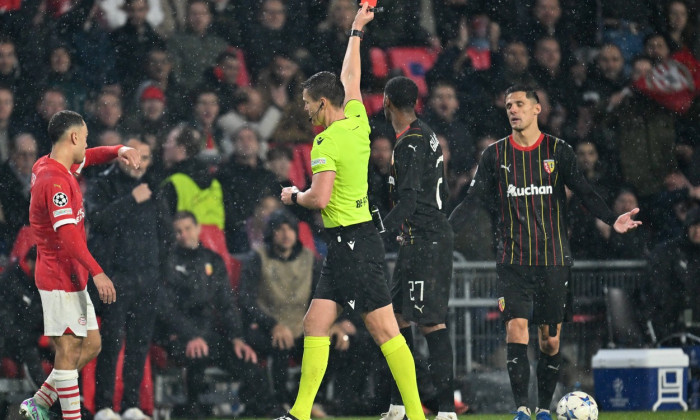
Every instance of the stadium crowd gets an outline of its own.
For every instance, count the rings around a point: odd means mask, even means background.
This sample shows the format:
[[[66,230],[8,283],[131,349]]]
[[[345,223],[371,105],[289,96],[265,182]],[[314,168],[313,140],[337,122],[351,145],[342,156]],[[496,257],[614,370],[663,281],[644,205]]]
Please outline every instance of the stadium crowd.
[[[275,294],[291,293],[288,286],[270,291],[270,277],[275,269],[312,288],[325,247],[319,215],[297,206],[282,211],[280,189],[294,184],[303,190],[311,181],[309,153],[314,133],[302,100],[302,81],[319,70],[340,71],[349,29],[358,7],[354,0],[105,0],[0,0],[0,257],[5,268],[0,286],[0,322],[22,340],[0,339],[0,355],[28,365],[28,374],[37,384],[43,381],[34,344],[42,333],[31,283],[34,257],[27,234],[31,166],[51,149],[46,122],[57,112],[68,108],[86,116],[89,146],[127,144],[141,151],[143,167],[137,172],[116,164],[87,172],[82,177],[90,250],[114,280],[120,297],[114,307],[97,309],[103,320],[103,349],[98,361],[94,411],[111,407],[117,357],[126,342],[123,409],[137,406],[144,361],[152,339],[171,355],[169,363],[180,363],[199,373],[205,369],[195,360],[206,356],[230,366],[231,357],[245,360],[234,369],[244,378],[257,378],[264,354],[275,366],[299,355],[300,319],[305,311],[274,302]],[[639,206],[642,228],[623,236],[595,218],[572,196],[568,208],[573,257],[580,260],[648,258],[659,262],[658,254],[700,222],[700,217],[685,218],[700,202],[700,15],[697,1],[461,0],[381,0],[382,11],[362,41],[363,95],[373,130],[369,174],[369,200],[385,215],[391,208],[388,179],[395,136],[382,111],[383,87],[387,79],[402,73],[416,81],[420,90],[419,113],[441,140],[450,194],[447,214],[463,199],[482,150],[510,133],[503,92],[514,83],[537,86],[542,109],[538,119],[542,131],[564,139],[575,149],[580,169],[618,215]],[[334,325],[335,369],[379,369],[376,354],[367,355],[363,344],[372,339],[350,314]],[[494,260],[497,238],[491,229],[500,210],[484,206],[472,210],[474,223],[455,235],[455,248],[469,260]],[[286,389],[273,393],[271,389],[286,386],[287,376],[276,367],[269,384],[248,383],[249,414],[273,414],[292,397]],[[363,396],[343,391],[387,382],[386,371],[369,382],[364,374],[336,377],[337,408],[379,413],[383,401],[361,404]],[[305,308],[310,291],[296,288],[295,301]],[[208,407],[190,403],[187,416],[204,415]],[[697,275],[699,238],[694,229],[694,263],[689,266]],[[187,378],[190,389],[202,388],[196,378]],[[680,287],[687,287],[695,276],[683,276]],[[397,245],[387,240],[386,250],[395,252]],[[205,271],[187,270],[188,263]],[[350,359],[367,361],[358,367]]]

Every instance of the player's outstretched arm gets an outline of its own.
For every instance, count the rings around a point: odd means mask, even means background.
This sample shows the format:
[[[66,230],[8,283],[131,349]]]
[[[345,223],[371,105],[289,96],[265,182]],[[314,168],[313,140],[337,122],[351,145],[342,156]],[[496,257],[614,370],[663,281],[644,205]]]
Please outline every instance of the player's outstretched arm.
[[[361,101],[362,100],[360,88],[361,71],[360,52],[360,48],[361,38],[357,36],[350,36],[343,63],[340,78],[345,90],[345,98],[344,103],[354,99]],[[352,31],[363,31],[365,25],[371,21],[374,17],[374,12],[370,11],[369,4],[366,1],[358,11],[352,26]]]
[[[76,173],[80,173],[83,168],[95,165],[99,165],[111,162],[116,158],[118,158],[128,165],[137,169],[140,164],[140,153],[136,150],[130,147],[119,145],[114,146],[103,146],[88,148],[86,151],[85,159],[82,163],[73,165],[71,168],[71,172]]]
[[[639,213],[639,208],[635,208],[628,212],[624,213],[619,216],[615,222],[613,226],[616,232],[621,233],[625,233],[630,230],[635,229],[643,223],[641,221],[633,220],[632,217]]]
[[[122,146],[118,152],[118,157],[122,162],[135,169],[139,169],[141,160],[141,156],[139,152],[135,149],[127,146]]]

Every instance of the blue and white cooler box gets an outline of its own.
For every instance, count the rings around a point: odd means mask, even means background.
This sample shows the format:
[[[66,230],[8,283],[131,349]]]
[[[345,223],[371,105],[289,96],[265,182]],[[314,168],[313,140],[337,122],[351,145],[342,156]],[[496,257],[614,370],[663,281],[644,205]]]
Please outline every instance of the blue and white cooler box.
[[[689,357],[679,348],[669,348],[665,349],[623,349],[601,350],[591,359],[594,374],[595,398],[602,410],[640,410],[687,410],[687,392]]]

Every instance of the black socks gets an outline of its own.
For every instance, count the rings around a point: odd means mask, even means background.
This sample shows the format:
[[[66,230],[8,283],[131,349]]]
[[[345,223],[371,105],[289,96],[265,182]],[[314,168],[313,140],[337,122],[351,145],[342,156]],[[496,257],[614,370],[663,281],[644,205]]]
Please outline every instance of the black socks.
[[[530,366],[527,354],[527,344],[507,343],[507,359],[506,363],[516,407],[524,406],[528,406],[528,390],[530,375]]]

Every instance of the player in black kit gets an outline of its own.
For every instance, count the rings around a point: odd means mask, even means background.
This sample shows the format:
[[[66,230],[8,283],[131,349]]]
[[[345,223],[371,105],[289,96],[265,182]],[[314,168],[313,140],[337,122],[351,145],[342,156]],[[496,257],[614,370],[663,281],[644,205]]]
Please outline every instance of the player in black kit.
[[[455,231],[460,231],[468,221],[468,208],[471,202],[478,197],[497,206],[499,218],[498,228],[500,235],[497,265],[499,296],[498,304],[506,323],[507,367],[517,410],[514,420],[529,420],[531,415],[528,406],[528,388],[530,369],[527,352],[529,320],[538,325],[539,359],[537,370],[538,403],[536,413],[536,420],[551,420],[549,409],[558,377],[561,358],[559,352],[561,324],[565,317],[566,298],[572,260],[567,234],[565,186],[577,194],[591,213],[622,234],[642,223],[631,219],[640,209],[616,216],[593,189],[578,168],[575,154],[572,148],[562,140],[540,132],[537,121],[541,108],[536,92],[529,87],[515,86],[506,90],[506,110],[512,129],[512,134],[488,147],[481,156],[478,168],[465,199],[451,214],[449,220]]]
[[[413,336],[410,322],[415,322],[420,328],[428,343],[431,378],[438,391],[439,410],[436,420],[456,420],[453,383],[453,355],[448,333],[445,325],[452,272],[453,233],[443,209],[447,196],[443,178],[444,168],[442,150],[436,135],[427,125],[417,118],[414,109],[417,101],[418,91],[416,84],[406,77],[395,77],[387,83],[384,93],[384,114],[398,135],[393,153],[390,182],[393,207],[384,220],[384,225],[388,234],[399,233],[398,240],[401,245],[393,277],[392,294],[393,307],[401,331],[409,345],[413,345]],[[382,415],[382,420],[403,420],[405,411],[397,388],[393,386],[390,410]]]

